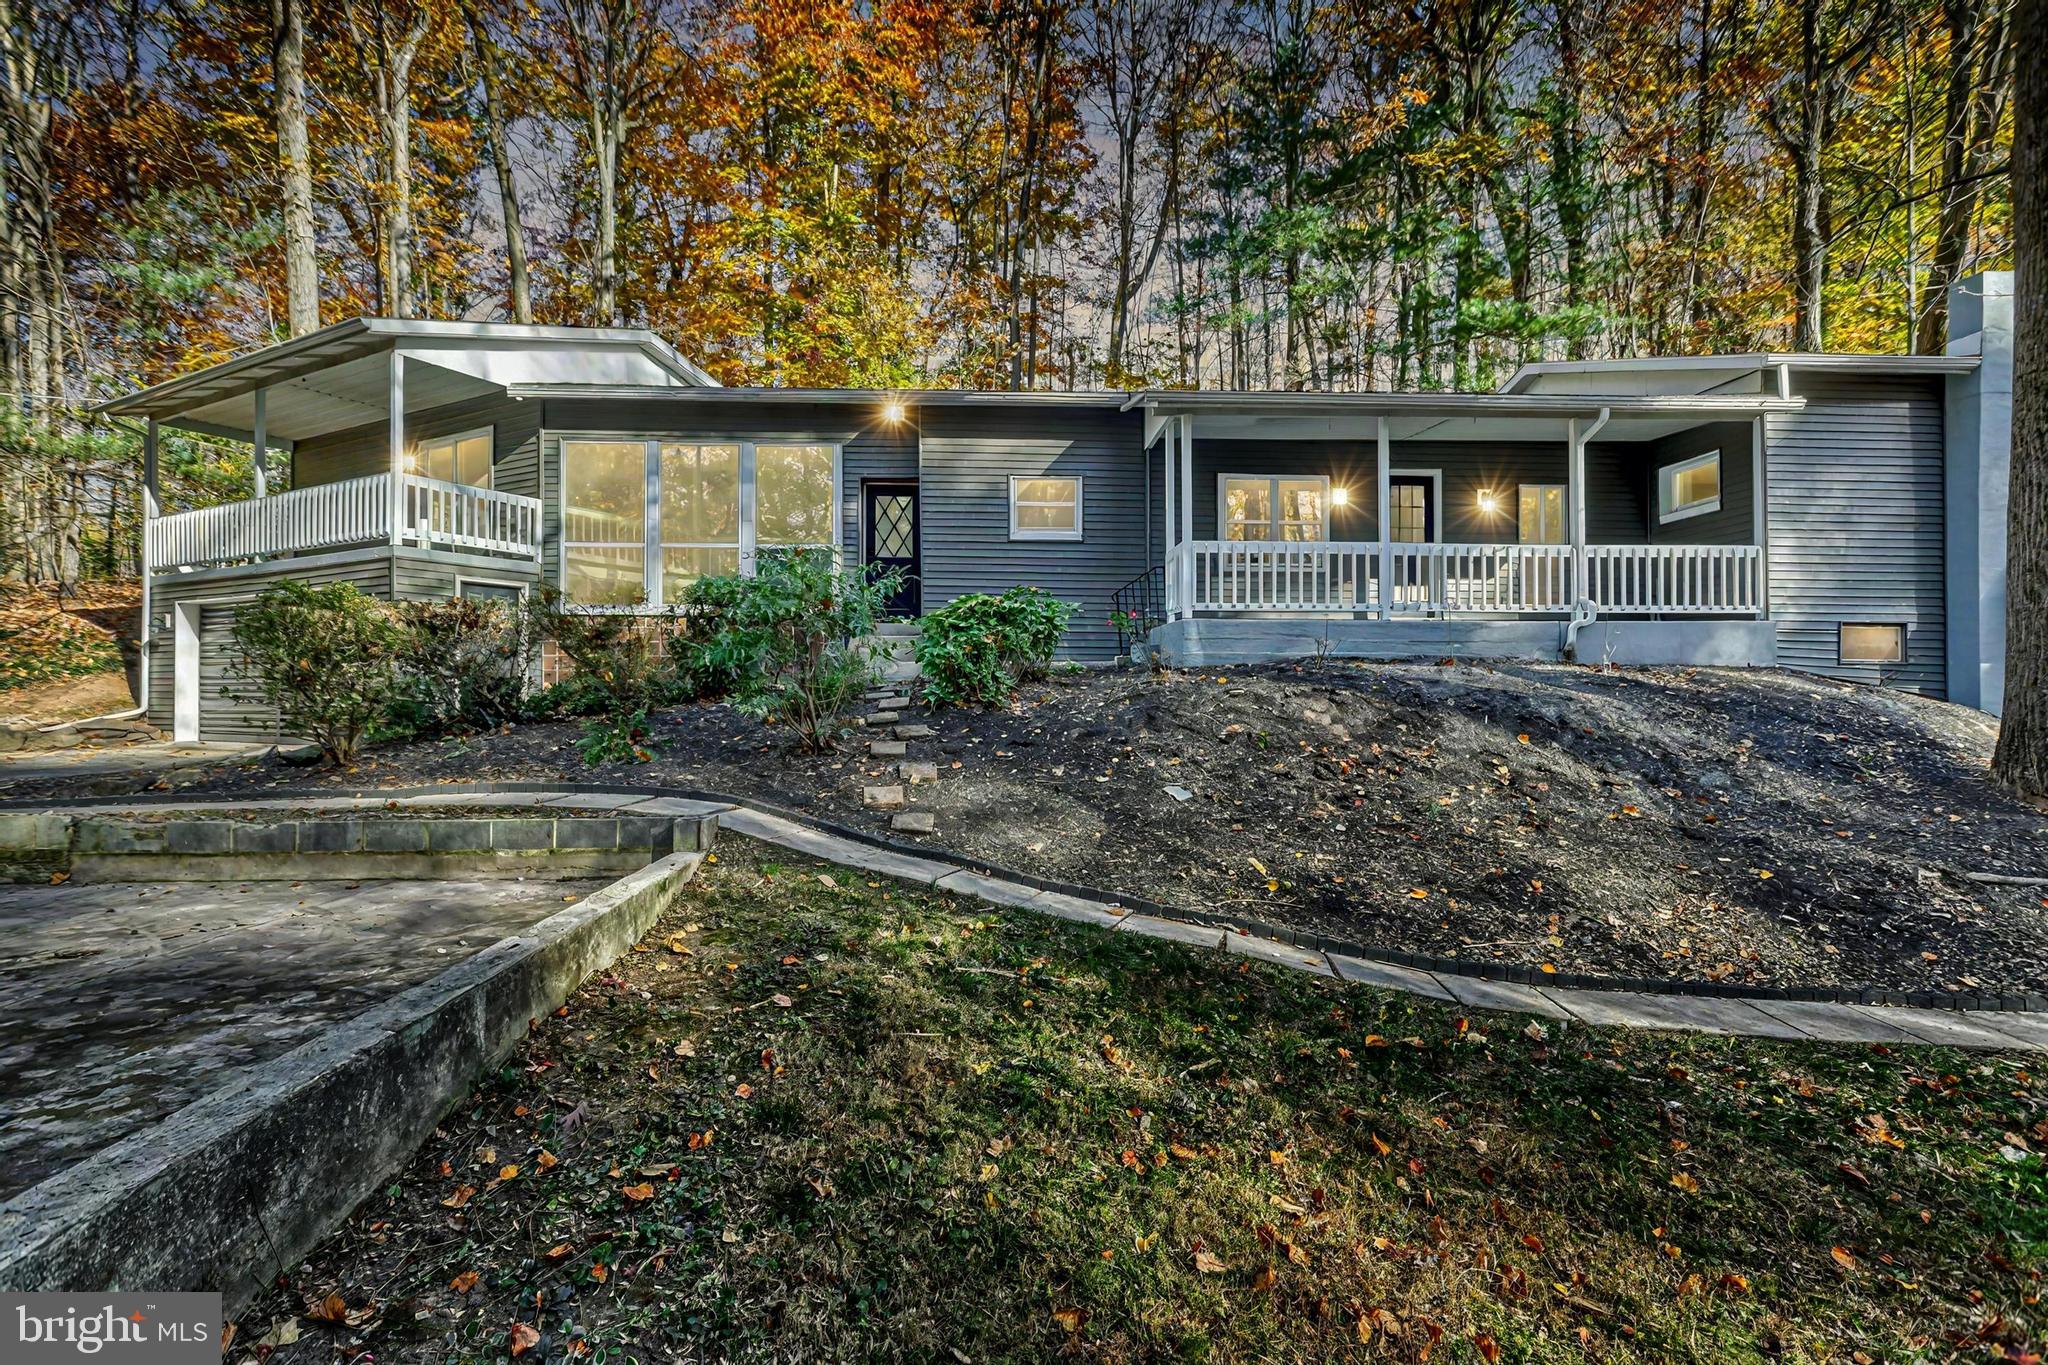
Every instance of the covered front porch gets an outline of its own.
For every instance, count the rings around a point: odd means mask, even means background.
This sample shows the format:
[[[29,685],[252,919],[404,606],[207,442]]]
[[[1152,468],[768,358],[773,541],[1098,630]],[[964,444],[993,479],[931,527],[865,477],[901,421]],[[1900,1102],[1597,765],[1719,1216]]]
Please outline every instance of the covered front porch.
[[[1298,651],[1304,621],[1346,624],[1314,631],[1318,652],[1338,640],[1361,652],[1563,653],[1594,622],[1748,622],[1753,629],[1716,632],[1747,661],[1757,654],[1768,607],[1762,468],[1763,414],[1787,400],[1754,396],[1583,400],[1496,395],[1254,395],[1140,394],[1155,490],[1157,571],[1119,596],[1118,613],[1146,629],[1169,626],[1154,643],[1211,642],[1203,657],[1233,652],[1221,643],[1240,638],[1253,658]],[[1229,622],[1290,622],[1232,633]],[[1681,632],[1654,631],[1665,654]]]

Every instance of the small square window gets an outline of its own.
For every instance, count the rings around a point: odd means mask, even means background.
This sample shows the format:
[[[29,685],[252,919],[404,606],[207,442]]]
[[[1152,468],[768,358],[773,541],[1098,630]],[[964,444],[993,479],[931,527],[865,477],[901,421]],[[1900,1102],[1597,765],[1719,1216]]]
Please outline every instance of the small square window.
[[[1839,659],[1841,663],[1874,663],[1897,664],[1905,662],[1906,654],[1905,627],[1901,624],[1845,624],[1839,627]]]
[[[1009,483],[1010,513],[1010,539],[1015,540],[1063,540],[1078,541],[1082,539],[1082,478],[1038,475],[1034,476],[1011,476]]]
[[[1712,451],[1659,469],[1659,521],[1664,523],[1718,511],[1721,505],[1721,459],[1719,451]]]

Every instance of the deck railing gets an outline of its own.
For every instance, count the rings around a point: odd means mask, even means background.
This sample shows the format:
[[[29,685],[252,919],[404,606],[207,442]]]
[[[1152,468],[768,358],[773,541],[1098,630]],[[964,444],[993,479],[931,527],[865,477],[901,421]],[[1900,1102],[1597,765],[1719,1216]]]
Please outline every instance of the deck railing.
[[[1394,615],[1484,615],[1567,614],[1581,597],[1589,598],[1601,614],[1762,614],[1763,554],[1758,546],[1610,545],[1585,547],[1585,585],[1580,589],[1571,546],[1548,544],[1396,544],[1385,573],[1376,543],[1211,541],[1190,541],[1171,550],[1165,580],[1167,607],[1173,614],[1378,611],[1385,594]]]
[[[147,523],[145,553],[151,570],[204,567],[266,557],[390,541],[393,506],[391,474],[378,474],[292,490],[281,494],[157,517]],[[402,484],[401,540],[410,543],[537,558],[541,539],[541,504],[538,499],[407,475]]]

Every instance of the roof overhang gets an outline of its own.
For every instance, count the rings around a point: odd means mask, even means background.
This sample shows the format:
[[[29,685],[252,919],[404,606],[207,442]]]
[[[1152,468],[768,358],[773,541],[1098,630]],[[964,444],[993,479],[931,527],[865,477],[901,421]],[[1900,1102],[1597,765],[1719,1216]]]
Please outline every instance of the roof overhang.
[[[1805,400],[1756,395],[1585,397],[1554,395],[1427,393],[1317,394],[1291,391],[1238,393],[1156,390],[1132,394],[1125,406],[1143,409],[1153,420],[1170,417],[1192,417],[1198,438],[1275,440],[1372,439],[1384,417],[1390,439],[1501,442],[1544,440],[1567,441],[1570,423],[1587,424],[1605,414],[1610,418],[1599,434],[1602,441],[1645,441],[1713,422],[1746,421],[1772,411],[1798,411]]]
[[[101,405],[97,410],[116,416],[152,418],[168,426],[247,439],[253,434],[258,393],[263,395],[266,435],[281,445],[381,420],[388,414],[390,355],[406,357],[405,410],[420,411],[538,383],[640,386],[655,390],[716,389],[716,381],[644,329],[548,327],[507,324],[358,318],[264,348]]]
[[[735,405],[818,404],[877,408],[896,402],[911,408],[989,406],[1082,407],[1116,410],[1128,407],[1126,392],[1114,391],[858,389],[813,389],[742,387],[682,391],[672,388],[644,388],[612,385],[530,384],[507,386],[513,397],[573,400],[673,400]]]
[[[1777,392],[1779,375],[1803,372],[1909,377],[1967,373],[1980,363],[1974,355],[1919,356],[1757,352],[1740,354],[1542,362],[1522,366],[1501,388],[1501,394],[1547,394],[1603,396],[1666,396]]]

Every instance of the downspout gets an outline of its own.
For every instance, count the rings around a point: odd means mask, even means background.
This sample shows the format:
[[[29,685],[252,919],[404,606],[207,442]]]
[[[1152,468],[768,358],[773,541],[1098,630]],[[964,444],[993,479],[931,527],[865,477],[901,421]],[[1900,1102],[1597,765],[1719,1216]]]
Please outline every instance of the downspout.
[[[141,711],[146,717],[149,707],[152,645],[151,562],[153,555],[154,523],[159,513],[157,490],[159,479],[159,427],[157,419],[153,416],[148,418],[144,434],[142,503],[144,516],[140,547],[140,634],[138,642],[138,672],[135,692]]]
[[[1571,438],[1570,471],[1574,494],[1572,537],[1574,556],[1574,585],[1578,591],[1566,625],[1563,654],[1567,661],[1576,661],[1577,639],[1580,630],[1597,619],[1597,602],[1586,592],[1585,511],[1586,498],[1585,447],[1610,421],[1611,409],[1603,406],[1591,423],[1582,431],[1574,431]]]

